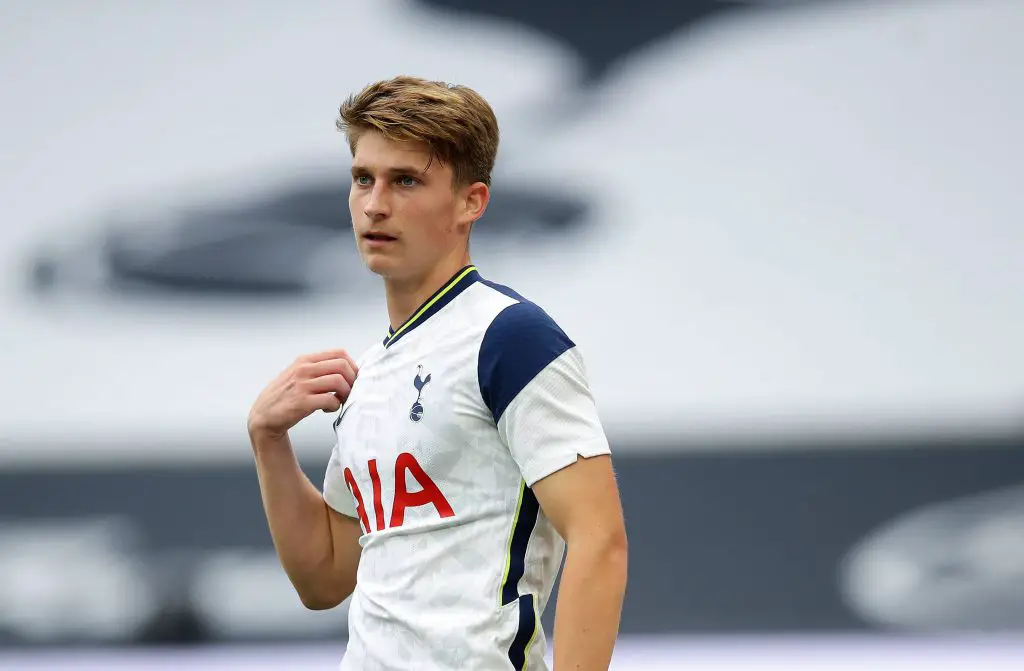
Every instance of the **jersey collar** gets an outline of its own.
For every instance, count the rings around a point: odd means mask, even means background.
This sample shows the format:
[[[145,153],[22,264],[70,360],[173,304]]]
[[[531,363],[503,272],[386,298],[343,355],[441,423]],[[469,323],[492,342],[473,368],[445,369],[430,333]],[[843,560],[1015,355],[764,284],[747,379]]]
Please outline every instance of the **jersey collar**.
[[[423,323],[453,300],[461,293],[480,278],[477,268],[473,264],[460,269],[456,274],[428,299],[396,330],[389,326],[388,333],[383,342],[384,346],[389,347]]]

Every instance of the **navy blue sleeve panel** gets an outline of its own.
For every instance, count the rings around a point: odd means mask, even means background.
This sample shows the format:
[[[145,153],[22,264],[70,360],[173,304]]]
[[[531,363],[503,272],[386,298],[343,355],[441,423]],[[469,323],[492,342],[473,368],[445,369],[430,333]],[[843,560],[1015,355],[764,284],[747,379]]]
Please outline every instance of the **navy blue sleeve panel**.
[[[485,333],[481,344],[478,361],[478,376],[482,398],[497,423],[508,406],[529,382],[553,361],[575,345],[547,313],[533,303],[521,302],[509,306],[496,316]]]

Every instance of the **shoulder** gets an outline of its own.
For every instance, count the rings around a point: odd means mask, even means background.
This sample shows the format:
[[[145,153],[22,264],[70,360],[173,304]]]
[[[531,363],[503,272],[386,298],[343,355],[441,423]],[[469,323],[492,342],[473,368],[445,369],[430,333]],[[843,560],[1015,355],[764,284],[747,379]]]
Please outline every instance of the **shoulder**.
[[[489,288],[513,300],[495,314],[483,334],[478,357],[478,376],[483,400],[497,419],[515,396],[543,370],[575,345],[558,323],[542,308],[507,287],[487,281]]]
[[[481,356],[512,358],[519,360],[534,358],[555,351],[559,354],[575,345],[559,325],[543,308],[506,286],[483,280],[484,285],[507,299],[507,303],[498,310],[485,330],[481,344]]]

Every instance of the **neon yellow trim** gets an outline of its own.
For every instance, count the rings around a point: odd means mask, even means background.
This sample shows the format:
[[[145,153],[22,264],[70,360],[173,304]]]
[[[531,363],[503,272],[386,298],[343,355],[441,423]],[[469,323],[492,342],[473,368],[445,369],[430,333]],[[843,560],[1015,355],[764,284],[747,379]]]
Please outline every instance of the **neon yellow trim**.
[[[521,481],[513,521],[508,536],[504,566],[503,575],[498,587],[498,604],[499,608],[503,606],[502,599],[502,594],[507,581],[510,568],[511,552],[511,546],[513,541],[518,520],[522,505],[525,488],[525,481]]]
[[[524,662],[521,671],[525,671],[529,664],[529,658],[531,649],[537,635],[540,624],[537,616],[536,603],[536,596],[533,601],[533,605],[535,626],[531,637],[526,646],[524,656]]]
[[[455,285],[471,272],[477,270],[473,265],[469,266],[461,273],[452,280],[441,291],[425,304],[409,319],[397,330],[388,337],[388,343],[392,341],[413,324],[435,303],[451,289]]]

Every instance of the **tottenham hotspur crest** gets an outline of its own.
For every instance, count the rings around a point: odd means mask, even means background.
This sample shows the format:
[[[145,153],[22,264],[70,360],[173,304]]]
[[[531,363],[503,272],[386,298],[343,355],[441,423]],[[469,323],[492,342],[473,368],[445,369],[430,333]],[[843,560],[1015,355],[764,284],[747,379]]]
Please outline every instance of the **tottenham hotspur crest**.
[[[417,422],[421,420],[424,410],[421,400],[423,389],[431,380],[431,375],[429,374],[424,378],[421,377],[423,365],[418,365],[417,374],[413,382],[413,384],[418,392],[416,400],[411,407],[409,416],[411,420]]]

